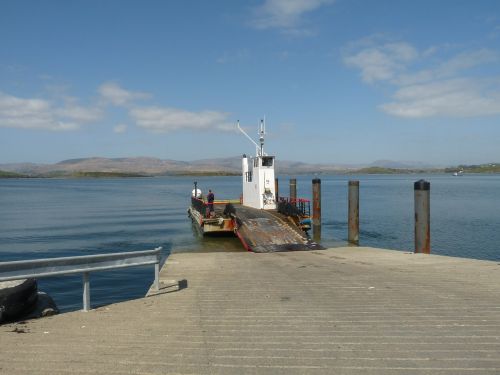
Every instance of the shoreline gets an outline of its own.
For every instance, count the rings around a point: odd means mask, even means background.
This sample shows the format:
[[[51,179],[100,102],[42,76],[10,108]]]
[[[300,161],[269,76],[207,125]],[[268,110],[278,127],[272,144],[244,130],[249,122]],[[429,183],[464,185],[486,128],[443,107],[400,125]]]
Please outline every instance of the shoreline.
[[[150,174],[111,172],[87,172],[72,174],[59,174],[49,175],[39,174],[33,175],[14,173],[0,171],[0,180],[7,179],[89,179],[87,178],[98,179],[127,178],[147,178],[170,177],[230,177],[241,176],[241,173],[225,172],[185,172],[162,174]],[[312,171],[293,173],[278,173],[282,176],[305,176],[309,175],[322,176],[344,176],[367,175],[421,175],[425,174],[434,175],[451,175],[453,174],[442,170],[437,171],[427,170],[402,170],[380,171],[373,171],[355,170],[357,171],[327,172],[316,172]],[[476,176],[481,175],[489,175],[493,176],[500,175],[500,172],[468,172],[463,175],[472,175]]]

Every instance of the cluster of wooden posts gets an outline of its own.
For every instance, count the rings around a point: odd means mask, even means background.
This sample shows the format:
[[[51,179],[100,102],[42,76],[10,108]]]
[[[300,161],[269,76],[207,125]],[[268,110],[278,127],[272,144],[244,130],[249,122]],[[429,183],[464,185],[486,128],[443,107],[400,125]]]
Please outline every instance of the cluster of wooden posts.
[[[430,183],[422,179],[414,183],[414,204],[415,216],[414,231],[415,253],[430,253]],[[350,180],[348,183],[348,240],[350,244],[359,245],[359,187],[360,185],[358,180]],[[318,239],[321,237],[321,179],[315,177],[312,181],[312,224],[314,237]],[[289,181],[290,187],[290,196],[292,202],[297,199],[297,180],[294,178]],[[278,198],[278,179],[276,177],[275,186],[276,194]]]

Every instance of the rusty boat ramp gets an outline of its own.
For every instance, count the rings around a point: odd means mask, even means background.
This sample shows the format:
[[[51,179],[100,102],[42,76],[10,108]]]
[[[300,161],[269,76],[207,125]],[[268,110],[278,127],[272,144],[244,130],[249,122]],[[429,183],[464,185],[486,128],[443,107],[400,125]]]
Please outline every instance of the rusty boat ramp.
[[[324,250],[264,253],[247,252],[175,253],[169,256],[160,273],[160,291],[151,290],[145,298],[99,307],[88,312],[76,311],[36,320],[0,325],[0,373],[12,375],[25,374],[295,374],[500,374],[500,266],[498,262],[456,258],[361,247],[345,247]]]
[[[259,210],[241,205],[235,206],[236,234],[244,246],[247,250],[260,253],[265,252],[296,251],[303,250],[324,249],[320,245],[310,239],[296,224],[290,217],[279,213],[277,210]]]

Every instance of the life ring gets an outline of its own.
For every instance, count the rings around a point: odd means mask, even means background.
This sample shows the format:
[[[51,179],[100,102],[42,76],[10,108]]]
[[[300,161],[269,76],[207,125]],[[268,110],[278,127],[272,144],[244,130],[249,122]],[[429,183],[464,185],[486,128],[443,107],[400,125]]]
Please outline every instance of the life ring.
[[[36,305],[38,297],[37,283],[35,279],[31,278],[29,279],[1,282],[0,283],[0,322],[12,320],[22,315],[31,311]]]

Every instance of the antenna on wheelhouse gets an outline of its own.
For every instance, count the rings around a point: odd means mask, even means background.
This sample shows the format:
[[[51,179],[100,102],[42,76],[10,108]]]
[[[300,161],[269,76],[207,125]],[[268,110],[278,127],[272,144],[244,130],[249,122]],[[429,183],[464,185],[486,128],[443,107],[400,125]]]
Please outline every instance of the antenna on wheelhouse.
[[[240,126],[239,120],[237,120],[237,127],[242,133],[244,135],[256,146],[256,152],[258,156],[262,156],[261,151],[262,153],[263,142],[263,138],[262,138],[260,147],[243,129]]]
[[[259,132],[260,150],[260,156],[264,156],[264,152],[263,148],[264,144],[265,126],[265,120],[261,119]]]

